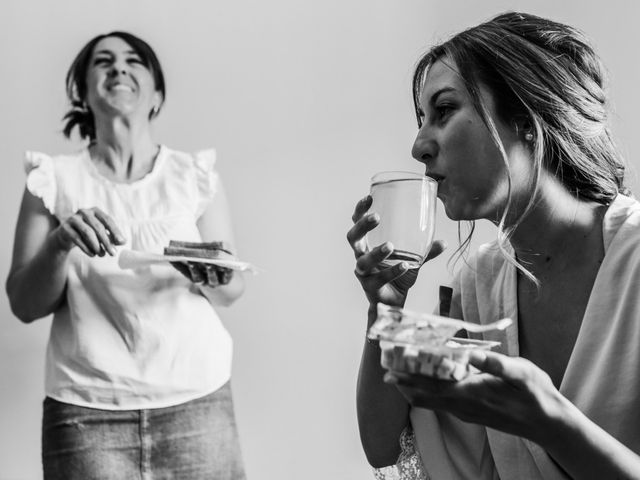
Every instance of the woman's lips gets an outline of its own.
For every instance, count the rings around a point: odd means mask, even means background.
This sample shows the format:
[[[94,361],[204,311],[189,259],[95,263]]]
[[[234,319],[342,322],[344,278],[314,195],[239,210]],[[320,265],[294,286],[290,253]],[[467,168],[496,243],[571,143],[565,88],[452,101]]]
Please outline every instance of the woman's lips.
[[[130,85],[125,84],[121,83],[117,83],[110,85],[106,88],[110,91],[122,91],[130,93],[134,92],[133,91],[133,87]]]
[[[440,198],[440,194],[443,193],[443,188],[445,180],[445,177],[441,175],[433,174],[429,174],[428,176],[437,182],[438,187],[437,192],[437,193]]]
[[[426,176],[431,178],[437,182],[440,183],[445,177],[441,175],[434,173],[427,173]]]

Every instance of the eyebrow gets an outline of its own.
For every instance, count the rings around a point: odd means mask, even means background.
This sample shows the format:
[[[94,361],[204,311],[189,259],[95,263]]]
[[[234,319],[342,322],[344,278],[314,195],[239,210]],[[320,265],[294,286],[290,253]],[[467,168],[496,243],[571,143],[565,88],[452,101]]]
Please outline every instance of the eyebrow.
[[[105,49],[94,52],[94,55],[105,54],[109,55],[113,55],[114,51],[106,49]],[[126,54],[135,55],[140,56],[135,50],[131,49],[124,52]]]
[[[433,94],[432,94],[430,99],[429,102],[431,105],[434,105],[437,99],[441,94],[449,92],[456,92],[457,90],[453,87],[449,86],[445,86],[438,90]]]

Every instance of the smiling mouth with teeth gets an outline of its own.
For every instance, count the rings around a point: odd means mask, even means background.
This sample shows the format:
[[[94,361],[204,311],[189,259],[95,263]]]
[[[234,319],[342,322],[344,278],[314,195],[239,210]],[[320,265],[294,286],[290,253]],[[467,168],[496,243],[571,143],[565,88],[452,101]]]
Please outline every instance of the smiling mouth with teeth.
[[[120,91],[133,92],[133,88],[127,85],[121,84],[115,84],[117,85],[110,86],[109,89],[111,91]]]

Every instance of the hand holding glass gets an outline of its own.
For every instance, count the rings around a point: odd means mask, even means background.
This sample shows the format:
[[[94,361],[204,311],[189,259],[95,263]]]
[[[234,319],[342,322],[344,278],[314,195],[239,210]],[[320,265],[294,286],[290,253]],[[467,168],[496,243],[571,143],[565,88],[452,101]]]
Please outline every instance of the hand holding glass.
[[[378,214],[380,219],[379,224],[365,236],[369,250],[385,242],[391,242],[394,249],[390,256],[382,263],[393,265],[406,261],[410,268],[417,268],[421,266],[430,251],[434,236],[437,193],[437,181],[417,173],[391,171],[378,173],[372,177],[370,193],[373,199],[370,211]]]

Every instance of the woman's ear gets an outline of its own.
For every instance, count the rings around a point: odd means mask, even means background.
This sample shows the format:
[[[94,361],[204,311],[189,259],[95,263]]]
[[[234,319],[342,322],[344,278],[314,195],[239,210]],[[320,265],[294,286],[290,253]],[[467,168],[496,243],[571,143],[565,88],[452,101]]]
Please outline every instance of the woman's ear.
[[[162,95],[160,91],[156,91],[154,94],[153,102],[153,106],[150,113],[150,117],[148,118],[152,119],[155,118],[158,114],[162,105],[164,100]]]
[[[534,138],[533,133],[533,123],[527,115],[519,115],[515,117],[514,122],[518,138],[522,140],[527,142],[531,142]]]

